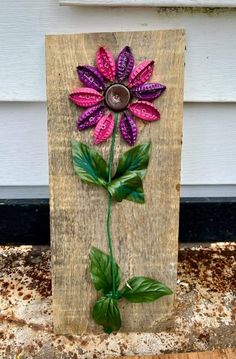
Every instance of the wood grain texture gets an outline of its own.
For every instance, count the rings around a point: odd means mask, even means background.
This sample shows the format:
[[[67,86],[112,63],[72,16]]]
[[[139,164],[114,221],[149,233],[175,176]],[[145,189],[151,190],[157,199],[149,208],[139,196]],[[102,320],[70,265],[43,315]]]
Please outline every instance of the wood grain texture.
[[[236,7],[236,4],[234,0],[171,0],[114,0],[59,0],[60,5],[72,5],[95,6],[141,6],[162,7]]]
[[[130,45],[134,51],[136,63],[145,58],[155,59],[156,63],[153,79],[166,84],[168,91],[157,101],[162,117],[161,121],[146,125],[139,122],[139,143],[152,140],[152,153],[148,171],[144,184],[146,204],[140,205],[126,201],[113,204],[111,230],[113,237],[116,258],[123,272],[123,281],[134,274],[154,277],[164,282],[174,290],[176,279],[179,197],[180,159],[182,128],[184,52],[184,30],[171,30],[166,31],[85,34],[75,35],[47,36],[46,42],[48,114],[50,186],[51,234],[52,240],[54,328],[56,333],[87,333],[101,330],[91,321],[90,310],[96,298],[96,292],[92,287],[89,275],[89,264],[88,255],[92,244],[107,252],[105,222],[107,207],[107,194],[102,189],[84,184],[75,176],[72,165],[70,140],[74,138],[92,145],[92,132],[78,133],[75,129],[75,122],[79,111],[68,100],[68,94],[79,84],[75,69],[78,64],[93,64],[98,44],[106,46],[116,55],[126,45]],[[150,304],[134,304],[120,303],[124,331],[157,331],[161,323],[171,316],[174,297],[170,296]],[[116,161],[119,153],[128,149],[118,135],[116,150]],[[100,152],[107,158],[110,141],[99,147]]]
[[[206,352],[186,353],[166,354],[161,355],[141,356],[123,356],[116,359],[235,359],[236,357],[236,349],[218,349],[220,350],[215,350],[210,352]],[[112,358],[107,358],[110,359]]]

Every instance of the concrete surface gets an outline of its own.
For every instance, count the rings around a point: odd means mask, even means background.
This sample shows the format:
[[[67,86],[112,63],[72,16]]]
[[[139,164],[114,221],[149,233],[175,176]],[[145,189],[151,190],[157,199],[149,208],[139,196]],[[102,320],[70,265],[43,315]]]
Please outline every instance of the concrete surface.
[[[175,309],[172,322],[170,321],[168,330],[162,330],[161,324],[158,333],[138,333],[103,335],[66,336],[53,334],[52,324],[51,303],[50,248],[28,247],[0,247],[0,359],[7,359],[55,359],[62,359],[66,358],[75,359],[90,359],[128,355],[169,353],[174,352],[204,351],[216,348],[228,348],[236,346],[235,312],[236,275],[235,266],[236,243],[218,243],[205,247],[187,247],[180,249],[179,254],[178,276],[176,294]]]

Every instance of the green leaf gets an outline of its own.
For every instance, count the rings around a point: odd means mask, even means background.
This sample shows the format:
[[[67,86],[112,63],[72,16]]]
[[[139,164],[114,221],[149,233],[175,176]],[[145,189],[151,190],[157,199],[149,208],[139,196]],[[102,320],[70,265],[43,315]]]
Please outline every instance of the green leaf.
[[[117,331],[120,329],[121,325],[121,321],[119,309],[117,305],[117,300],[109,297],[102,297],[101,299],[97,300],[93,308],[92,316],[93,316],[94,321],[98,324],[103,326],[106,332]]]
[[[149,302],[154,301],[162,297],[162,296],[169,295],[173,293],[171,289],[164,284],[156,280],[150,278],[144,277],[134,277],[129,279],[124,287],[121,292],[123,297],[125,297],[128,301],[136,303],[143,302]]]
[[[129,150],[123,154],[122,155],[119,159],[117,170],[115,175],[114,178],[117,178],[124,175],[127,171],[131,171],[134,172],[139,175],[140,178],[143,179],[145,175],[147,168],[149,160],[150,154],[151,142],[147,143],[145,143],[134,147]]]
[[[113,179],[111,183],[109,184],[108,184],[107,188],[113,199],[119,202],[125,199],[140,203],[144,203],[144,197],[142,181],[139,175],[138,175],[134,172],[126,172],[124,175],[118,178]]]
[[[144,194],[142,180],[140,184],[140,185],[132,192],[126,197],[126,201],[127,200],[142,204],[145,202]]]
[[[103,294],[107,294],[112,291],[113,287],[112,286],[112,271],[111,260],[109,256],[100,250],[92,246],[90,253],[91,264],[90,268],[91,278],[95,288],[98,291],[102,291]],[[119,286],[121,277],[120,269],[116,262],[114,262],[116,289],[117,290]]]
[[[108,179],[108,170],[106,161],[102,158],[100,154],[93,149],[88,146],[87,145],[73,139],[72,144],[72,153],[74,169],[76,174],[80,177],[82,181],[95,184],[101,186],[106,186]]]

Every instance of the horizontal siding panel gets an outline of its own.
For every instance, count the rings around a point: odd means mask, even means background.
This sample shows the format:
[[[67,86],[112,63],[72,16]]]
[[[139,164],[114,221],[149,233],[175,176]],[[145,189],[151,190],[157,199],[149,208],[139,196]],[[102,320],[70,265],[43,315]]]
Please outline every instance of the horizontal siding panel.
[[[154,29],[185,28],[186,32],[186,66],[185,89],[185,101],[192,102],[236,102],[236,32],[235,9],[225,10],[216,9],[212,10],[170,9],[138,8],[116,8],[60,7],[57,0],[43,0],[39,1],[23,0],[13,2],[5,1],[1,4],[0,19],[0,41],[1,45],[0,60],[0,101],[45,101],[45,79],[44,38],[45,34],[111,31],[145,30]]]
[[[185,197],[207,198],[216,197],[222,198],[223,197],[236,197],[236,185],[181,185],[181,190],[180,194],[182,198]]]
[[[236,104],[215,104],[186,104],[184,108],[184,121],[183,142],[182,165],[182,170],[181,175],[183,184],[189,184],[193,185],[204,184],[236,184]]]
[[[184,198],[185,197],[192,198],[221,197],[219,198],[226,197],[236,197],[236,185],[181,185],[180,197]],[[49,186],[0,186],[0,199],[16,199],[49,198]]]
[[[1,204],[1,199],[26,199],[49,198],[49,187],[47,186],[0,186],[0,206]]]
[[[235,118],[236,108],[236,104],[212,104],[186,103],[184,107],[184,125],[183,146],[181,180],[182,185],[236,185],[236,123]],[[0,103],[0,110],[0,186],[48,186],[48,181],[47,132],[47,124],[46,103]]]
[[[0,186],[23,186],[48,185],[48,165],[47,142],[47,122],[46,103],[0,103],[0,165],[1,169],[0,174]]]

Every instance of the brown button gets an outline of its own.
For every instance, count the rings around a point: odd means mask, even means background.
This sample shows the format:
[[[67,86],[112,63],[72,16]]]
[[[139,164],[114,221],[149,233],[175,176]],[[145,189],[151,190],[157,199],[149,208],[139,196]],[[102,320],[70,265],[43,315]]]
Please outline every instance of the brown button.
[[[113,84],[106,90],[105,95],[105,101],[108,107],[114,111],[119,111],[124,110],[127,106],[130,100],[130,94],[129,89],[125,86],[121,84]]]

